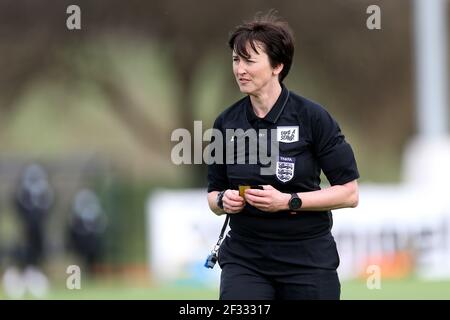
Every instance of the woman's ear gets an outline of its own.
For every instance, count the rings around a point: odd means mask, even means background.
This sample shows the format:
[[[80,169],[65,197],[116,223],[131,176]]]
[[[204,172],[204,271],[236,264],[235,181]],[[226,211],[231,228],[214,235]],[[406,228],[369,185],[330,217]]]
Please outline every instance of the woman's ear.
[[[285,64],[281,63],[279,64],[274,68],[273,69],[273,74],[277,76],[278,75],[280,74],[283,69],[284,65]]]

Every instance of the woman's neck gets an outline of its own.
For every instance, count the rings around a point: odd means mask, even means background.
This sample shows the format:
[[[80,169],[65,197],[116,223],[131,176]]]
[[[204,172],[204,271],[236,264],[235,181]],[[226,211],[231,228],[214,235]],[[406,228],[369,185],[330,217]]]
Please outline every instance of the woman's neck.
[[[280,84],[278,81],[274,84],[268,86],[256,94],[250,96],[251,103],[254,111],[256,115],[260,118],[264,118],[270,111],[275,104],[281,93],[282,89]]]

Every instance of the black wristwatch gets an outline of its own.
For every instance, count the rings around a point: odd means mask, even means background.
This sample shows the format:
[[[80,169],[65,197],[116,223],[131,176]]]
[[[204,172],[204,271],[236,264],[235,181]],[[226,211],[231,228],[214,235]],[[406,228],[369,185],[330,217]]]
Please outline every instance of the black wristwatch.
[[[291,196],[291,198],[288,203],[289,209],[293,211],[300,209],[302,205],[302,201],[297,194],[298,193],[292,193]]]
[[[223,206],[223,197],[226,191],[226,190],[219,192],[217,196],[216,201],[218,207],[223,210],[224,209]]]

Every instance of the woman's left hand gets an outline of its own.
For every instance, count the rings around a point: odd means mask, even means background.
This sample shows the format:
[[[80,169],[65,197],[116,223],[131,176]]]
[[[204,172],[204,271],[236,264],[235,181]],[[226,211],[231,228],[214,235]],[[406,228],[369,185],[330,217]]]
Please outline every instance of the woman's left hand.
[[[260,210],[268,212],[274,212],[284,210],[288,210],[288,204],[290,197],[290,195],[286,193],[282,193],[270,185],[263,185],[264,190],[256,189],[245,189],[245,200],[251,205],[255,207]]]

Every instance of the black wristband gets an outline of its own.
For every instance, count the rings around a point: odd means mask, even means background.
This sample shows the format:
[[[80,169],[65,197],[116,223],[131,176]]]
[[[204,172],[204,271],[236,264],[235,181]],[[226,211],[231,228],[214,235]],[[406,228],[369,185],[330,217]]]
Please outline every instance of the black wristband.
[[[216,203],[219,208],[223,210],[224,209],[223,206],[223,197],[226,191],[226,190],[219,192],[217,196]]]

